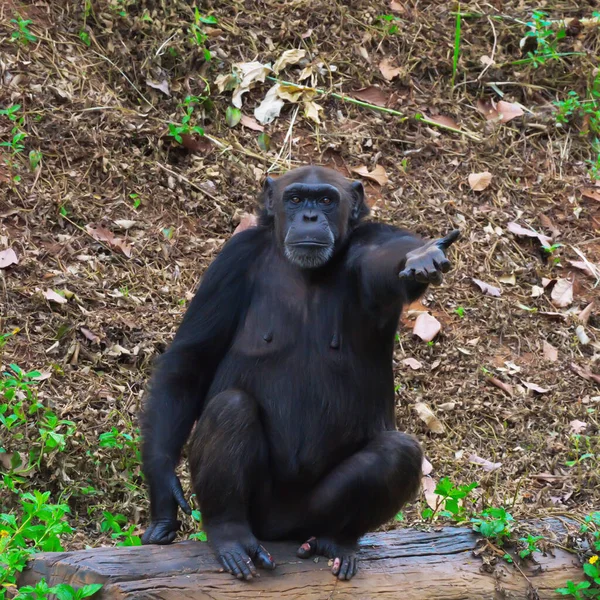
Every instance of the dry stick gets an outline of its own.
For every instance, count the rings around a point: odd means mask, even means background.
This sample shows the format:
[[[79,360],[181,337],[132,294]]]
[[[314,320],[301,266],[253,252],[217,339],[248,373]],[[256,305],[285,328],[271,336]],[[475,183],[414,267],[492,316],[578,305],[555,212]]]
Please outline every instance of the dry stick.
[[[157,166],[164,170],[166,172],[176,177],[179,181],[183,181],[189,185],[194,189],[205,195],[217,203],[217,198],[209,192],[198,185],[194,183],[181,174],[174,171],[165,166],[158,162],[156,162]]]
[[[404,121],[409,118],[399,111],[358,100],[349,96],[312,87],[297,84],[269,76],[266,78],[281,85],[285,85],[294,87],[298,89],[312,91],[322,95],[328,95],[337,99],[377,111],[386,113],[401,117],[400,121]],[[459,134],[469,138],[475,141],[481,141],[480,137],[470,132],[436,122],[427,118],[420,114],[416,114],[414,118],[427,124],[433,126]]]
[[[271,172],[280,160],[287,143],[288,139],[290,139],[295,121],[300,107],[298,104],[292,116],[288,130],[284,139],[281,145],[280,150],[271,165],[267,170],[267,174]],[[290,153],[290,163],[291,161],[291,151]]]

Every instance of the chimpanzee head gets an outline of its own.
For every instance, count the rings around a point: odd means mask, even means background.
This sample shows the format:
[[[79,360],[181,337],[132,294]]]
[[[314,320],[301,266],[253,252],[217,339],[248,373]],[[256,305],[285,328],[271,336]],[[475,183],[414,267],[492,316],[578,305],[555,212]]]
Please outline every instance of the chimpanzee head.
[[[336,251],[343,243],[348,233],[369,211],[364,199],[364,189],[359,181],[350,181],[337,172],[323,167],[309,166],[295,169],[276,179],[268,177],[264,185],[262,199],[267,223],[273,221],[277,240],[286,257],[292,264],[305,269],[321,267],[329,261]]]

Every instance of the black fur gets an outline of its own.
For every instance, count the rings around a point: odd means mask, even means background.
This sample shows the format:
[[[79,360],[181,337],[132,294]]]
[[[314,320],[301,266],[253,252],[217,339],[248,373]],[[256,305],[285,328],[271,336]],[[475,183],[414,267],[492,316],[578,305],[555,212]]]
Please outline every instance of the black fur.
[[[171,543],[178,528],[177,504],[188,510],[174,471],[196,419],[190,450],[191,474],[209,539],[225,569],[245,580],[255,575],[255,565],[272,569],[274,562],[257,540],[318,538],[302,546],[299,556],[321,553],[335,558],[334,573],[348,580],[357,569],[353,551],[359,537],[390,519],[419,488],[422,454],[417,441],[396,431],[392,355],[395,333],[402,307],[422,294],[445,260],[440,244],[427,243],[405,231],[379,223],[360,223],[368,211],[361,186],[328,169],[307,166],[265,184],[259,225],[233,236],[208,269],[169,350],[159,359],[142,421],[144,471],[150,487],[152,522],[143,539],[144,543]],[[321,182],[337,187],[342,201],[333,209],[309,208],[335,235],[334,255],[320,268],[302,269],[286,260],[281,241],[291,225],[282,200],[284,188],[298,181],[318,189]]]

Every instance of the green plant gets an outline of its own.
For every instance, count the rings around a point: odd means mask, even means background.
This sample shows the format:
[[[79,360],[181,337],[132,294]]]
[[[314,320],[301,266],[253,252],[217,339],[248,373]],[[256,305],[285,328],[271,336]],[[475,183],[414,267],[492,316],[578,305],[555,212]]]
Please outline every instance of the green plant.
[[[115,544],[118,546],[137,546],[141,545],[141,540],[139,536],[134,535],[134,533],[136,526],[132,525],[125,529],[122,528],[127,524],[127,518],[121,514],[114,515],[108,511],[103,511],[104,520],[101,523],[101,532],[111,532],[111,538],[115,540],[120,540]]]
[[[0,109],[0,116],[5,116],[13,123],[13,127],[11,130],[12,139],[7,141],[0,142],[0,147],[5,147],[11,149],[14,155],[24,150],[23,140],[27,137],[27,134],[21,131],[20,129],[24,122],[24,118],[17,115],[17,112],[21,109],[21,104],[14,104],[5,109]]]
[[[538,542],[543,539],[543,536],[532,536],[531,534],[527,534],[527,536],[519,538],[519,542],[524,546],[519,552],[520,559],[525,559],[533,555],[534,552],[538,552],[542,551],[538,547]]]
[[[197,540],[201,542],[207,542],[207,537],[206,533],[201,529],[199,532],[191,534],[188,539],[193,539]],[[202,519],[201,512],[197,510],[192,510],[192,517],[195,522],[199,523],[200,527],[202,524]]]
[[[456,14],[454,48],[452,69],[451,86],[454,87],[455,82],[455,78],[457,70],[460,53],[461,31],[461,20],[460,3],[459,5]]]
[[[130,193],[129,196],[133,203],[133,208],[137,210],[141,204],[141,199],[138,193]]]
[[[389,14],[383,14],[376,17],[376,22],[380,23],[382,27],[383,33],[386,35],[394,35],[399,33],[399,29],[398,24],[400,20],[397,16]]]
[[[483,510],[479,517],[471,518],[474,531],[481,534],[482,536],[493,540],[497,545],[502,546],[511,536],[514,520],[511,514],[506,511],[503,507],[494,507]]]
[[[431,521],[438,515],[448,518],[457,523],[463,522],[467,520],[469,515],[466,505],[471,492],[480,485],[475,482],[469,484],[456,487],[448,477],[444,477],[438,483],[434,491],[438,498],[434,509],[428,508],[422,511],[422,518]]]
[[[37,37],[29,30],[29,25],[33,22],[30,20],[25,20],[20,16],[16,14],[16,18],[10,20],[10,24],[11,23],[16,26],[16,30],[11,33],[11,38],[12,40],[25,45],[29,43],[37,41]]]
[[[584,519],[584,524],[582,524],[580,529],[581,533],[587,534],[590,538],[592,548],[596,551],[600,553],[600,511],[598,511],[586,516]]]
[[[556,589],[556,592],[562,595],[566,596],[570,596],[578,600],[583,600],[586,598],[595,597],[590,595],[590,590],[588,589],[591,585],[589,581],[584,581],[577,583],[570,580],[566,582],[567,588],[560,588]]]
[[[194,8],[194,22],[191,24],[189,29],[191,42],[197,46],[201,47],[206,61],[210,61],[212,57],[210,50],[204,46],[209,38],[202,26],[203,24],[214,25],[218,23],[216,17],[212,16],[205,17],[201,15],[197,7]]]
[[[192,118],[194,114],[195,107],[206,102],[206,97],[187,96],[182,104],[178,105],[184,109],[184,115],[181,120],[181,124],[169,123],[169,133],[177,142],[182,143],[183,141],[182,135],[189,135],[196,132],[199,135],[204,135],[204,129],[201,127],[196,125],[192,125]]]
[[[460,318],[464,318],[465,314],[465,310],[461,305],[454,310],[454,313],[458,315]]]
[[[586,460],[595,459],[596,455],[593,449],[590,437],[579,434],[575,434],[570,437],[573,443],[573,451],[570,453],[575,455],[574,459],[565,461],[565,466],[572,467],[578,465]]]
[[[90,45],[91,47],[91,40],[90,36],[88,32],[82,29],[79,33],[79,37],[83,43],[89,47]]]
[[[565,29],[554,31],[552,21],[547,19],[547,13],[540,10],[532,12],[532,20],[526,24],[529,28],[525,37],[534,38],[535,42],[535,49],[528,52],[528,57],[535,68],[542,65],[549,59],[555,59],[560,57],[557,47],[557,42],[566,36]]]
[[[29,158],[30,168],[33,172],[37,168],[40,163],[42,159],[42,154],[40,151],[32,150],[29,153]]]

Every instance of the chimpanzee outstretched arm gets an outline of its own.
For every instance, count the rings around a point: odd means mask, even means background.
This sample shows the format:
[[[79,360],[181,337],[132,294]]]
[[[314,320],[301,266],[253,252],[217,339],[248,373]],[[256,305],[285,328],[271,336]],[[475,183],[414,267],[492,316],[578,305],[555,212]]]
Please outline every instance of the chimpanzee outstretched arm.
[[[178,504],[187,513],[191,512],[175,472],[183,446],[203,408],[205,398],[219,363],[225,354],[248,305],[250,290],[247,273],[260,250],[263,228],[253,228],[235,235],[225,246],[206,272],[201,284],[184,317],[171,346],[158,361],[150,387],[148,400],[141,418],[143,471],[150,489],[151,515],[152,523],[143,536],[143,543],[171,543],[180,525],[176,518]]]
[[[398,300],[403,304],[408,304],[422,295],[430,283],[439,284],[442,280],[442,274],[450,270],[450,264],[445,254],[448,248],[459,236],[459,231],[454,231],[443,238],[432,240],[424,240],[404,230],[382,224],[370,223],[359,227],[355,232],[353,242],[349,253],[350,263],[357,271],[364,296],[367,303],[376,305],[395,304]]]

